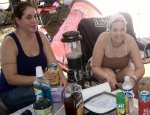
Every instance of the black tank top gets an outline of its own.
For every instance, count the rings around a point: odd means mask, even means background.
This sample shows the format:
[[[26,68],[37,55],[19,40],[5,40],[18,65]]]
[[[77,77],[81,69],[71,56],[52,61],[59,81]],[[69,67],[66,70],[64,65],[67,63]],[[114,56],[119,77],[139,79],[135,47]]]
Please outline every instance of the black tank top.
[[[35,72],[36,74],[35,70],[36,66],[42,66],[43,71],[46,68],[47,64],[47,60],[43,50],[43,46],[41,38],[38,32],[35,32],[38,43],[40,49],[40,53],[37,56],[29,57],[25,54],[19,41],[16,35],[15,36],[15,32],[14,34],[13,32],[9,34],[6,36],[11,36],[14,40],[18,49],[17,62],[17,70],[18,74],[23,75],[35,76]],[[0,83],[0,90],[4,90],[9,89],[14,87],[16,86],[9,85],[7,82],[3,73],[3,71],[1,72]]]

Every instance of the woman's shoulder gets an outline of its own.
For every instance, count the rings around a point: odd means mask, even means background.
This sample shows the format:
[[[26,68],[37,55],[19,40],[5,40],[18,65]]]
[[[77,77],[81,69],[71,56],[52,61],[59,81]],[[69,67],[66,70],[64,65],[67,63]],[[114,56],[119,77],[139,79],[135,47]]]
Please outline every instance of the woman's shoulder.
[[[136,43],[135,39],[130,35],[128,33],[126,36],[126,42],[129,44]]]
[[[46,36],[43,32],[38,31],[39,34],[42,42],[44,46],[46,43],[47,45],[48,40]]]
[[[14,51],[17,49],[14,39],[13,40],[12,36],[6,35],[3,40],[1,46],[1,50],[5,50],[6,52],[6,49],[11,49],[11,51],[15,50]]]
[[[103,42],[107,42],[110,37],[110,36],[109,32],[104,32],[100,34],[98,38],[99,41]]]
[[[35,31],[40,34],[40,36],[44,35],[44,33],[40,31]]]
[[[105,37],[109,36],[109,32],[107,31],[103,32],[98,36],[102,36]]]
[[[13,36],[12,37],[13,33],[14,32],[7,34],[4,38],[2,42],[2,44],[9,44],[9,45],[13,43],[14,43]]]
[[[131,35],[127,34],[125,41],[126,45],[128,48],[128,50],[131,50],[135,48],[136,45],[137,47],[137,44],[135,40]]]
[[[42,40],[45,39],[45,34],[43,32],[39,31],[37,31],[39,34]]]

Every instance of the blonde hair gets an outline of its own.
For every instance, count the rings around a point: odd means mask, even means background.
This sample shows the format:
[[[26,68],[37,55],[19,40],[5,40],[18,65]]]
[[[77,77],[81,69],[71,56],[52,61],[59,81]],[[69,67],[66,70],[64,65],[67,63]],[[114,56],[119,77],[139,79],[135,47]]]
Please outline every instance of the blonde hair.
[[[107,31],[110,31],[112,23],[116,22],[117,21],[122,21],[126,24],[124,25],[127,25],[127,22],[125,18],[122,14],[118,13],[116,14],[115,14],[109,17],[107,24]]]

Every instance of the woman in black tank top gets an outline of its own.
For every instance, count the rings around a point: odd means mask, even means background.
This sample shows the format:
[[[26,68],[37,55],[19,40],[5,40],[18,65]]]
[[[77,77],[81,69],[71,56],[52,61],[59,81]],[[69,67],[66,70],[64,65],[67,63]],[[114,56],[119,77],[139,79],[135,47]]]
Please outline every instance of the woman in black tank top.
[[[42,66],[43,72],[46,68],[46,67],[52,63],[56,63],[60,69],[59,74],[59,84],[65,87],[67,86],[67,81],[64,76],[62,71],[57,62],[51,49],[47,39],[43,33],[37,31],[37,27],[38,21],[36,12],[34,8],[30,3],[26,2],[21,2],[15,6],[12,17],[12,21],[16,30],[6,36],[2,44],[1,51],[1,65],[2,69],[0,80],[0,96],[1,100],[8,109],[9,113],[11,113],[31,104],[35,101],[35,97],[33,89],[33,83],[35,80],[35,67],[38,66]],[[50,82],[53,80],[54,73],[49,72],[45,70],[44,75]],[[0,110],[1,114],[8,114],[6,113],[2,113]],[[4,108],[6,112],[6,108],[2,107]]]

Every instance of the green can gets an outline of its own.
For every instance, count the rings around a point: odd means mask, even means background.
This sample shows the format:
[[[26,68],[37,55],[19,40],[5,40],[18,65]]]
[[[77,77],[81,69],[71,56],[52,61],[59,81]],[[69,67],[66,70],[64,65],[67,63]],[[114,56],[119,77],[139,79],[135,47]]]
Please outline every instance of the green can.
[[[126,115],[126,109],[125,98],[125,94],[122,92],[118,92],[116,95],[116,99],[117,111],[117,115]]]

